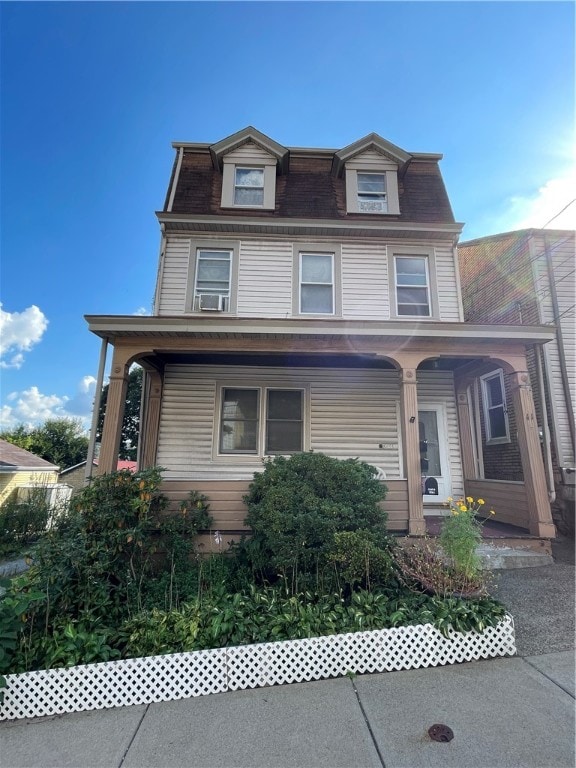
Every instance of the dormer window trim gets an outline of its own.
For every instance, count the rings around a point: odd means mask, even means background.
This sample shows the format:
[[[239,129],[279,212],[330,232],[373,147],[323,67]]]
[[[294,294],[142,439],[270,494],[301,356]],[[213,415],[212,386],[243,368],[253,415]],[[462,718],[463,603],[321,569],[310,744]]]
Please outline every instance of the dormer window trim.
[[[357,213],[369,215],[400,215],[398,187],[398,166],[383,157],[381,162],[367,163],[360,160],[348,162],[345,167],[346,191],[346,203],[347,213]],[[384,176],[385,180],[382,196],[383,207],[373,206],[371,211],[365,203],[367,195],[363,194],[361,178],[371,174],[378,176]]]
[[[256,162],[240,161],[233,158],[223,157],[222,195],[221,200],[221,207],[226,208],[260,210],[275,210],[276,173],[276,161],[271,157],[269,161],[260,159]],[[242,188],[238,183],[238,176],[237,171],[262,171],[263,191],[261,203],[255,204],[239,201],[238,190]]]

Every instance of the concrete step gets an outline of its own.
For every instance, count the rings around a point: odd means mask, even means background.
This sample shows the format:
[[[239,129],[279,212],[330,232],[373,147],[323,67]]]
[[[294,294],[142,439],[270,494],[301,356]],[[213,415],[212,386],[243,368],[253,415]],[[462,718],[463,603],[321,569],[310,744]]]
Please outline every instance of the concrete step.
[[[483,543],[478,547],[477,552],[482,559],[483,567],[487,570],[506,569],[532,567],[546,566],[553,565],[554,561],[551,555],[544,551],[537,551],[515,547],[499,546]]]

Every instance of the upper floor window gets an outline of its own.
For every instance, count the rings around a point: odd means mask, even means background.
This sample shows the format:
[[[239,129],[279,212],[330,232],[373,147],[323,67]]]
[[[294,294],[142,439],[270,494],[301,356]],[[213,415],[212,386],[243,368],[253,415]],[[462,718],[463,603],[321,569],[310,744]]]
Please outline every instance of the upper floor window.
[[[300,253],[300,314],[334,314],[334,255],[322,253]]]
[[[236,167],[235,172],[234,195],[234,205],[247,207],[252,206],[262,207],[264,203],[264,168],[250,168]]]
[[[232,250],[215,250],[198,248],[196,261],[194,295],[193,307],[195,311],[227,311],[230,307]]]
[[[398,316],[412,316],[431,317],[430,288],[428,262],[428,256],[408,255],[406,256],[395,256],[394,262],[395,266],[396,310]]]
[[[386,213],[388,209],[387,205],[386,190],[386,173],[371,173],[357,172],[358,211],[365,213]]]
[[[510,441],[508,417],[506,406],[504,379],[503,371],[500,369],[494,372],[481,377],[481,383],[485,422],[486,442],[496,444]]]
[[[234,387],[222,387],[221,392],[221,413],[219,447],[219,454],[244,454],[267,455],[296,453],[303,450],[304,432],[304,399],[302,390],[269,388],[263,391],[257,387],[240,388]]]

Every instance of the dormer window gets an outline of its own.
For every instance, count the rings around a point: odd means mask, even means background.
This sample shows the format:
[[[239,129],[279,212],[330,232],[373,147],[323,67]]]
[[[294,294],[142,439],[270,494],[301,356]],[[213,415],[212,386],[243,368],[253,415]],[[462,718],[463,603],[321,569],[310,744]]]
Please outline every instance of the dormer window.
[[[386,185],[386,177],[385,173],[371,173],[357,172],[356,176],[357,180],[358,210],[364,213],[387,213]]]
[[[241,206],[255,206],[262,207],[264,203],[264,168],[252,168],[236,167],[235,172],[234,199],[234,205]]]

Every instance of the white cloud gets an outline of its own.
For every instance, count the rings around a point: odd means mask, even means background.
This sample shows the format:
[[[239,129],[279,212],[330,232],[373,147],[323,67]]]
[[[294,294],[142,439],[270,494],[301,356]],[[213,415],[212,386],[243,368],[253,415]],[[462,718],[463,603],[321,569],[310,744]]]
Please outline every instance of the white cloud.
[[[513,225],[506,229],[544,228],[559,229],[576,229],[576,167],[563,176],[551,179],[538,189],[537,193],[527,196],[517,196],[510,199],[508,217]]]
[[[37,306],[33,305],[21,312],[10,313],[3,310],[0,303],[0,336],[1,340],[0,351],[0,368],[20,368],[24,361],[23,352],[30,351],[32,347],[40,341],[48,325],[48,319]]]
[[[133,311],[133,315],[140,316],[146,316],[150,315],[150,311],[145,308],[146,307],[140,306],[134,313]]]
[[[84,376],[79,382],[76,393],[73,397],[54,395],[44,395],[35,385],[24,391],[9,393],[6,397],[6,404],[0,408],[0,429],[8,430],[21,423],[32,426],[44,423],[47,419],[70,418],[80,418],[87,429],[90,425],[96,380],[93,376]]]

